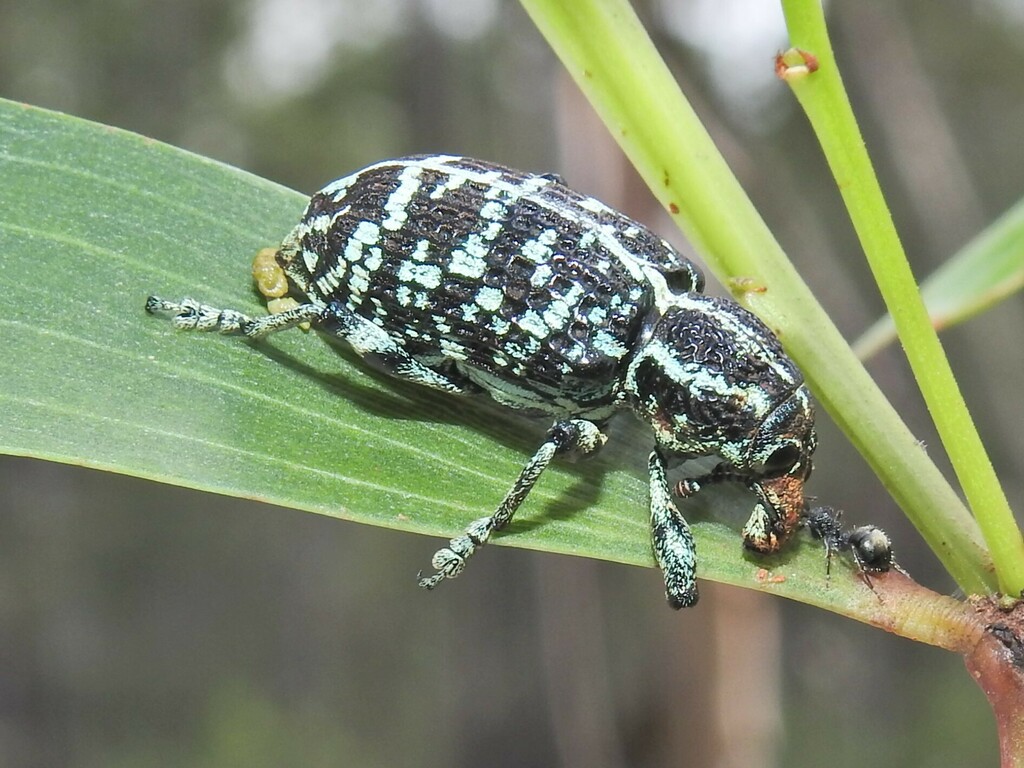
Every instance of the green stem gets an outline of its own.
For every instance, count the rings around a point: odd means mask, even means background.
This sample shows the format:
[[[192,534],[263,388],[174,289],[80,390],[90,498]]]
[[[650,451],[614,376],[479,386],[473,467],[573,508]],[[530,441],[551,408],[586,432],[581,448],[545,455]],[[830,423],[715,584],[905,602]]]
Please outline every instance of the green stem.
[[[782,0],[793,45],[801,52],[808,51],[817,59],[817,70],[806,76],[785,78],[808,116],[829,163],[920,388],[955,471],[991,553],[1002,591],[1019,596],[1024,588],[1024,541],[927,313],[875,175],[834,60],[820,0]]]
[[[778,335],[803,370],[816,396],[861,452],[962,589],[971,593],[989,591],[993,586],[988,557],[973,518],[855,357],[829,318],[796,273],[688,103],[626,0],[521,0],[525,8],[641,174],[720,280],[743,288],[736,297],[759,314]]]
[[[1024,198],[979,233],[922,283],[921,290],[933,326],[939,332],[994,307],[1014,293],[1024,289]],[[897,335],[891,318],[888,313],[872,325],[852,346],[861,360],[866,360],[893,341]]]

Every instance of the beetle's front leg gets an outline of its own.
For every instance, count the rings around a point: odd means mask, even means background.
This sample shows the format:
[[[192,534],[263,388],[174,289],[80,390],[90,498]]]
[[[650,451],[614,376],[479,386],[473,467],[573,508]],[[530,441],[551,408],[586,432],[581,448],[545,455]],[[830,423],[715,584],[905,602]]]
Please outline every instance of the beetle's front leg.
[[[680,481],[675,488],[676,494],[683,498],[694,495],[706,486],[726,482],[736,482],[744,484],[756,497],[757,501],[742,531],[744,546],[748,549],[761,554],[777,553],[798,526],[804,504],[802,475],[783,475],[778,477],[753,479],[723,461],[706,474]]]
[[[656,448],[649,457],[652,539],[655,557],[663,573],[666,586],[666,596],[671,607],[677,609],[692,606],[698,601],[699,595],[695,578],[696,568],[696,551],[694,539],[687,523],[672,501],[666,477],[665,461]]]
[[[744,545],[749,549],[762,554],[772,554],[778,552],[799,525],[805,504],[803,492],[804,476],[788,474],[772,478],[761,478],[747,484],[758,500],[750,517],[743,530]]]
[[[469,524],[462,535],[450,540],[448,546],[437,551],[432,559],[432,565],[437,571],[432,576],[420,578],[419,585],[427,590],[432,589],[446,579],[457,577],[464,569],[467,559],[488,542],[492,533],[506,527],[541,475],[556,454],[575,454],[583,457],[593,454],[604,444],[607,438],[594,423],[584,420],[569,420],[555,423],[548,432],[545,441],[526,465],[513,485],[493,515],[479,519]]]

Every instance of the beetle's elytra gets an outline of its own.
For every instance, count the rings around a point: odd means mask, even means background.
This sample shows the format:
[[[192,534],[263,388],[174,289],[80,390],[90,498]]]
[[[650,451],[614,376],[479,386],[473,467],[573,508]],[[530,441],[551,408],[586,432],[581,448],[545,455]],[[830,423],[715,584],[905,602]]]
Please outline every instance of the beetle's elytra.
[[[695,546],[689,527],[674,504],[666,478],[666,462],[711,455],[721,459],[713,473],[678,483],[677,494],[691,495],[710,482],[739,480],[752,490],[757,500],[742,535],[748,548],[765,553],[776,551],[798,526],[815,443],[813,407],[801,373],[763,322],[733,302],[702,295],[703,276],[695,266],[647,228],[548,175],[532,175],[468,158],[434,155],[383,161],[332,183],[313,196],[302,219],[274,256],[299,304],[267,317],[253,318],[186,299],[174,303],[150,296],[147,311],[172,311],[177,328],[259,336],[307,322],[346,341],[354,351],[398,377],[458,395],[486,394],[506,408],[553,417],[554,425],[493,515],[475,521],[432,558],[436,573],[419,581],[427,589],[461,573],[467,559],[510,520],[555,454],[593,454],[606,440],[602,427],[616,410],[629,409],[652,427],[655,442],[649,460],[653,550],[664,573],[668,600],[676,608],[697,602]]]

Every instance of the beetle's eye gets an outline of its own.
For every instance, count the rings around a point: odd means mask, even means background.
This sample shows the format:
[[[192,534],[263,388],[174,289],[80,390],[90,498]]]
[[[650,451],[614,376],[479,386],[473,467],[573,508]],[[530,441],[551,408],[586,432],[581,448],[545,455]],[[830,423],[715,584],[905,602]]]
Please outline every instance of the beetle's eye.
[[[663,273],[667,285],[674,293],[693,292],[699,293],[703,291],[705,281],[702,273],[694,267],[692,270],[680,269]]]
[[[783,474],[790,470],[800,458],[800,450],[795,446],[791,444],[779,448],[772,453],[766,461],[763,468],[763,472],[767,475],[771,476]]]

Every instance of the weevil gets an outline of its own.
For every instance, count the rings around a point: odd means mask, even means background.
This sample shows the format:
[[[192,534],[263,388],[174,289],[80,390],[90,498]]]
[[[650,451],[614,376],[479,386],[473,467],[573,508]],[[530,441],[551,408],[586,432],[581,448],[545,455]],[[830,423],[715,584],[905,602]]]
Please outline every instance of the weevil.
[[[554,420],[551,428],[493,514],[474,521],[432,557],[434,573],[418,581],[427,590],[461,573],[468,558],[508,524],[555,455],[590,456],[606,442],[606,423],[617,411],[630,410],[651,427],[655,441],[647,460],[653,552],[664,574],[668,602],[677,608],[697,603],[696,553],[692,532],[674,502],[666,477],[667,463],[712,455],[721,459],[719,476],[742,482],[754,492],[755,504],[742,534],[748,548],[765,553],[777,551],[797,527],[816,441],[813,406],[801,373],[763,322],[734,302],[703,295],[704,277],[696,266],[648,228],[588,196],[572,191],[555,175],[525,173],[487,162],[448,155],[423,155],[379,162],[327,185],[313,196],[301,220],[274,255],[300,304],[259,319],[192,300],[147,299],[147,312],[171,312],[177,328],[257,337],[305,323],[342,339],[360,356],[394,376],[458,396],[486,395],[505,408]]]

